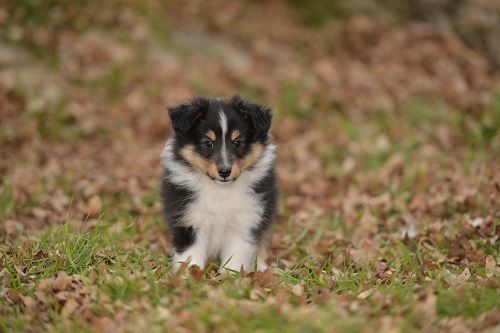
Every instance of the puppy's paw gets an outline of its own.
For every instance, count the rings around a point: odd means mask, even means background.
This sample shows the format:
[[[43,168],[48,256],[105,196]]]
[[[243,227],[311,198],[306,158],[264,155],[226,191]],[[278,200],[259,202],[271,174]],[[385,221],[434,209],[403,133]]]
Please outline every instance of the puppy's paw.
[[[257,263],[257,269],[255,270],[260,271],[264,271],[268,269],[269,267],[269,265],[263,260],[259,260],[258,258]]]

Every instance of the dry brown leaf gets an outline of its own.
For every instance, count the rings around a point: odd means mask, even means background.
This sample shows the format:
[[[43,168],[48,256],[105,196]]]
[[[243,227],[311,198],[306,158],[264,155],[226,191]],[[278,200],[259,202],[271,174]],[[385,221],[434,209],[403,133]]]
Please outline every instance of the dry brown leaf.
[[[271,269],[264,271],[257,271],[249,273],[250,278],[251,278],[254,285],[259,286],[263,288],[270,287],[276,285],[280,280],[273,272]]]
[[[21,296],[21,298],[25,307],[25,311],[28,313],[32,313],[32,311],[36,309],[37,302],[31,297],[29,296]]]
[[[405,160],[404,156],[400,154],[393,154],[385,164],[382,168],[380,172],[381,176],[385,179],[388,179],[396,173],[399,173],[404,168]]]
[[[419,193],[414,196],[412,200],[408,206],[409,210],[413,211],[424,212],[426,211],[427,207],[426,197],[423,193]]]
[[[47,257],[47,254],[42,250],[38,250],[33,256],[34,258],[38,260],[42,258]]]
[[[24,271],[25,269],[25,267],[15,266],[14,268],[15,270],[20,276],[25,277],[26,277],[26,275]]]
[[[265,295],[263,291],[259,288],[252,288],[249,293],[249,299],[255,301],[262,299]]]
[[[97,317],[92,319],[92,322],[97,332],[102,333],[104,333],[115,332],[118,325],[109,318],[105,317]]]
[[[76,294],[72,291],[60,291],[55,294],[55,298],[60,301],[65,301],[75,297],[78,294]]]
[[[389,333],[400,333],[401,331],[399,327],[398,322],[401,321],[400,318],[387,315],[381,318],[380,323],[380,332]]]
[[[300,297],[301,296],[304,294],[304,286],[299,284],[296,284],[295,286],[294,284],[291,290],[293,294]]]
[[[419,300],[416,304],[416,308],[421,317],[424,318],[427,323],[431,322],[435,319],[437,314],[436,311],[436,307],[437,297],[432,290],[427,290],[423,296],[423,300]]]
[[[99,214],[101,210],[102,205],[102,201],[99,195],[93,195],[89,200],[87,204],[88,213],[90,217],[97,217]]]
[[[392,200],[391,196],[389,192],[384,192],[386,193],[381,194],[378,196],[369,198],[368,203],[371,207],[375,207],[373,208],[379,207],[385,210],[385,211],[389,210],[392,206]]]
[[[374,292],[374,290],[372,287],[361,292],[356,296],[357,298],[362,300],[366,299],[371,296]]]
[[[7,269],[8,268],[3,268],[1,272],[0,273],[2,284],[2,286],[7,287],[9,287],[8,288],[12,286],[11,283],[10,275]]]
[[[12,303],[13,304],[19,304],[23,301],[22,300],[20,296],[17,292],[12,289],[8,289],[5,294],[8,301]]]
[[[354,248],[350,250],[350,254],[352,258],[357,264],[362,265],[372,261],[376,260],[380,254],[380,250],[377,244],[371,240],[365,239],[358,245]]]
[[[480,217],[475,217],[477,218],[471,219],[468,221],[469,225],[475,228],[481,227],[484,223],[484,218]]]
[[[24,225],[21,222],[13,220],[6,220],[3,227],[8,235],[14,236],[18,235],[22,233],[24,229]]]
[[[171,280],[174,285],[178,285],[180,283],[181,279],[184,274],[188,269],[189,266],[189,262],[187,261],[183,262],[182,262],[180,266],[175,270]]]
[[[445,279],[448,284],[453,285],[459,285],[463,284],[471,278],[471,274],[469,268],[467,267],[458,275],[454,275],[448,271],[445,270]]]
[[[61,311],[61,314],[63,318],[67,318],[73,314],[76,310],[80,306],[77,301],[72,298],[69,298],[65,303]]]
[[[195,265],[188,267],[188,269],[189,275],[194,279],[197,281],[200,281],[203,277],[203,272],[199,266]]]
[[[54,291],[64,291],[68,287],[71,282],[71,277],[67,275],[64,271],[60,271],[55,279],[53,279],[51,285]]]
[[[43,221],[47,219],[51,214],[52,213],[48,210],[42,208],[36,207],[35,206],[32,210],[32,215],[39,220]]]
[[[490,278],[496,275],[499,275],[500,277],[500,267],[498,267],[493,256],[492,255],[488,255],[485,259],[485,273],[488,278]]]
[[[368,211],[370,210],[365,210],[358,224],[351,237],[352,242],[355,246],[361,243],[372,235],[377,231],[377,219]]]

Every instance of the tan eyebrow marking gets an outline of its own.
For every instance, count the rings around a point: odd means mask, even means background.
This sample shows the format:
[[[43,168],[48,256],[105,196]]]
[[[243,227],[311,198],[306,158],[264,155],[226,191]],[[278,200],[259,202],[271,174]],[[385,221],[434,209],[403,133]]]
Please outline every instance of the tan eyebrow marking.
[[[207,134],[206,133],[207,137],[208,137],[213,141],[217,140],[216,139],[216,135],[214,131],[210,130],[209,130]]]
[[[231,136],[231,140],[233,140],[233,141],[237,139],[240,135],[240,134],[239,130],[236,130],[232,132]]]

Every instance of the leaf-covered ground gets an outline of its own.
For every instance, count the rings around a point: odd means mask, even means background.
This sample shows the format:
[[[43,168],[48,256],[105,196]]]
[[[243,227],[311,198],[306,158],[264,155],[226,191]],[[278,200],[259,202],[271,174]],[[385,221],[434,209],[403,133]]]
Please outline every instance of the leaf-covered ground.
[[[8,1],[0,6],[0,332],[213,332],[414,332],[498,332],[500,321],[500,77],[479,54],[465,47],[457,38],[430,25],[353,16],[332,21],[321,28],[305,27],[297,10],[280,1],[239,2],[201,1],[166,3],[146,0],[139,2],[59,1]],[[229,95],[238,93],[270,105],[276,113],[272,132],[279,147],[280,213],[273,233],[270,270],[251,274],[218,275],[215,265],[203,272],[195,269],[179,274],[171,272],[170,249],[158,198],[159,156],[170,126],[164,108],[196,95]]]

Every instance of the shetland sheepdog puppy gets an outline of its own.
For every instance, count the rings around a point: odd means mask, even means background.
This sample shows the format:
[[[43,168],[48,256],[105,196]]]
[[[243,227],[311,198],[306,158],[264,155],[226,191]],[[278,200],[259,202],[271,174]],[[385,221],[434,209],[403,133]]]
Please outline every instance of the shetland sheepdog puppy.
[[[238,271],[262,270],[266,268],[265,258],[261,257],[271,225],[275,219],[277,196],[275,168],[276,147],[271,141],[269,133],[272,118],[270,108],[234,96],[230,98],[210,98],[198,97],[185,104],[168,108],[170,118],[174,133],[167,141],[162,154],[162,176],[161,191],[166,219],[172,238],[174,250],[173,262],[176,269],[184,262],[204,268],[210,260],[218,260],[223,268]]]

